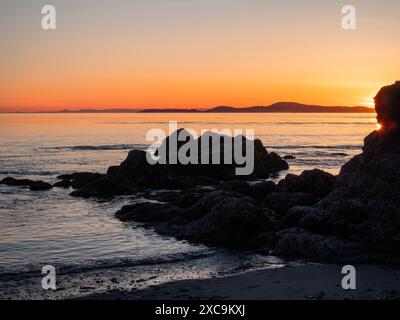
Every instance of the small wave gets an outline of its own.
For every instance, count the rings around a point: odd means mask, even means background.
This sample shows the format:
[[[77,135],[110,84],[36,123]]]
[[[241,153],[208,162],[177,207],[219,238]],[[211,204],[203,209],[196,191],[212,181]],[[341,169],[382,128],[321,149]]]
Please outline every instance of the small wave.
[[[302,146],[298,145],[284,145],[282,146],[267,146],[268,149],[318,149],[326,149],[330,150],[334,149],[343,150],[360,150],[362,149],[362,145],[333,145],[329,146],[315,145],[306,145]]]
[[[352,156],[346,153],[340,152],[335,152],[331,153],[327,152],[329,153],[322,153],[327,156],[331,156],[336,157],[336,156],[343,157]]]
[[[197,252],[191,252],[172,254],[157,257],[145,258],[137,260],[126,258],[102,260],[98,260],[90,261],[92,260],[84,261],[85,265],[78,265],[74,264],[68,265],[62,265],[57,267],[57,275],[63,275],[81,273],[96,270],[100,270],[116,268],[133,267],[148,266],[161,264],[176,263],[208,257],[217,253],[209,249],[204,249]],[[38,270],[41,270],[41,266],[31,265],[24,265],[19,271],[17,266],[14,272],[10,272],[4,268],[0,268],[0,276],[3,280],[8,279],[22,278],[38,276]]]
[[[306,158],[321,157],[329,157],[327,158],[336,157],[350,157],[354,155],[352,154],[351,154],[343,152],[332,152],[326,151],[328,152],[318,151],[315,151],[311,152],[291,152],[283,153],[283,151],[280,155],[282,156],[289,155],[295,156],[297,158],[308,157]]]
[[[3,170],[5,171],[0,171],[0,175],[9,175],[28,176],[52,176],[57,175],[59,174],[58,170],[57,172],[45,171],[38,171],[20,170]]]
[[[87,145],[77,146],[68,146],[50,147],[44,148],[47,149],[64,150],[85,151],[97,151],[118,150],[126,150],[139,149],[143,150],[147,148],[148,146],[149,145],[141,144],[119,144],[115,145],[109,145],[91,146]]]
[[[93,146],[87,145],[71,146],[67,146],[45,147],[41,149],[69,150],[75,150],[79,151],[88,150],[127,150],[138,149],[145,150],[150,146],[146,144],[117,144],[115,145],[103,145]],[[279,145],[275,146],[271,145],[266,148],[277,149],[333,149],[354,150],[358,150],[362,149],[362,145],[331,145],[327,146],[323,145]]]

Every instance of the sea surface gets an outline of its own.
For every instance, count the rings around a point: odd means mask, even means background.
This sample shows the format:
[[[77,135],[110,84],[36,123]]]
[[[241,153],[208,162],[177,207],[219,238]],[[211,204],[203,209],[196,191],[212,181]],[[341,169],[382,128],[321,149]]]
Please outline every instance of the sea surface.
[[[105,173],[109,166],[118,164],[124,160],[129,150],[135,148],[146,149],[150,143],[146,141],[146,133],[151,129],[164,129],[168,135],[168,121],[178,121],[178,127],[190,128],[199,132],[203,129],[254,129],[256,137],[262,140],[268,150],[278,152],[281,156],[292,155],[295,159],[289,160],[290,168],[289,172],[298,173],[306,169],[318,168],[337,174],[344,163],[361,151],[364,137],[376,128],[375,114],[130,114],[0,114],[0,179],[8,176],[43,180],[53,183],[60,174],[84,171]],[[68,196],[71,191],[57,188],[43,192],[32,192],[25,188],[0,185],[0,277],[20,275],[39,274],[43,265],[53,265],[64,274],[130,266],[134,266],[138,278],[142,272],[140,267],[157,264],[175,264],[175,275],[180,263],[192,266],[202,266],[196,273],[206,276],[224,269],[233,270],[247,264],[269,264],[268,259],[252,255],[238,255],[222,250],[196,245],[157,235],[153,230],[144,228],[139,224],[119,221],[112,216],[122,205],[138,201],[146,201],[139,196],[119,197],[107,202],[90,199],[79,199]],[[286,172],[275,178],[283,177]]]

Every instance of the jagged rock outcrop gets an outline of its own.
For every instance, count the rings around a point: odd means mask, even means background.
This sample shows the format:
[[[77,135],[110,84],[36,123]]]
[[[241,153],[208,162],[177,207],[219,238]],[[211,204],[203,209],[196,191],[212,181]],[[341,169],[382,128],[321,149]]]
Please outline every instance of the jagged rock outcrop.
[[[234,153],[235,147],[241,147],[242,154],[246,155],[246,145],[250,142],[244,137],[234,138],[210,132],[205,133],[196,140],[185,129],[180,129],[166,138],[155,153],[155,155],[165,160],[167,164],[162,164],[150,165],[146,158],[147,153],[139,150],[133,150],[128,154],[128,158],[117,167],[112,167],[108,170],[108,174],[126,176],[136,181],[143,182],[139,180],[159,181],[160,177],[166,176],[175,177],[187,176],[194,177],[199,176],[208,177],[214,179],[232,179],[236,178],[236,174],[235,169],[244,166],[237,163]],[[254,178],[268,178],[271,173],[289,169],[287,162],[275,153],[269,153],[257,138],[254,142],[254,171],[250,176]],[[190,154],[188,145],[194,145],[194,158],[197,163],[180,164],[178,160],[176,164],[171,164],[169,160],[177,158],[180,152],[186,151]],[[231,164],[224,161],[227,150],[224,147],[230,143],[233,147],[228,158],[233,159]],[[176,151],[168,149],[174,139],[177,147]],[[179,141],[177,137],[181,134],[186,137],[186,141]],[[219,159],[220,164],[214,164],[214,159]],[[208,160],[209,164],[204,164],[204,159]]]
[[[400,137],[399,132],[400,116],[400,82],[381,89],[375,99],[376,103],[377,119],[382,126],[380,130],[375,131],[365,138],[363,153],[355,157],[343,166],[337,179],[333,191],[315,205],[290,208],[285,217],[285,221],[291,225],[304,229],[319,235],[334,236],[350,241],[361,243],[373,250],[379,250],[383,248],[387,251],[399,252],[400,248]],[[290,185],[297,185],[295,182]]]
[[[123,221],[132,220],[145,223],[154,227],[158,233],[173,236],[179,239],[189,240],[193,242],[216,246],[239,248],[247,248],[254,245],[251,241],[262,234],[273,232],[278,218],[274,212],[261,203],[251,198],[220,190],[203,194],[190,207],[169,204],[151,203],[138,203],[126,206],[116,213],[116,217]]]
[[[375,102],[375,107],[377,114],[377,122],[383,127],[384,131],[390,132],[391,131],[397,131],[400,127],[400,81],[397,81],[395,84],[383,87],[380,90],[374,98]]]
[[[251,142],[244,137],[229,137],[209,132],[204,134],[196,140],[185,129],[180,129],[165,139],[154,155],[167,159],[167,163],[150,164],[148,160],[148,152],[140,150],[133,150],[129,152],[127,158],[118,166],[113,166],[109,168],[106,175],[91,173],[77,173],[70,175],[59,176],[60,181],[54,185],[60,187],[72,187],[79,190],[74,191],[71,195],[86,197],[94,196],[99,197],[133,193],[139,190],[164,188],[169,189],[187,189],[197,185],[219,185],[220,181],[236,179],[252,179],[267,178],[272,173],[288,169],[288,163],[275,153],[269,153],[258,139],[254,141],[253,157],[247,156],[246,161],[254,161],[254,169],[249,176],[237,176],[236,169],[246,166],[237,161],[234,150],[240,146],[241,156],[248,155],[246,147]],[[188,150],[188,142],[191,146],[195,146],[194,153],[198,163],[183,164],[179,162],[171,164],[169,160],[175,156],[171,153],[178,153],[184,150]],[[234,162],[225,161],[225,152],[231,152],[231,158]],[[169,150],[170,143],[175,140],[177,151]],[[180,134],[184,134],[187,140],[181,141],[177,140]],[[211,164],[214,157],[220,160],[221,164]],[[202,164],[207,155],[210,164],[206,164]],[[232,143],[232,149],[225,149],[225,145]],[[208,142],[203,147],[202,142]]]

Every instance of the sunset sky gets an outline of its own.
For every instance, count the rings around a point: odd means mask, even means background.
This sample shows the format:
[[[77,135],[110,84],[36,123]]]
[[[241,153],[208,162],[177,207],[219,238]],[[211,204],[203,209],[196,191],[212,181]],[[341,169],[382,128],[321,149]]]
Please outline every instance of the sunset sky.
[[[266,105],[279,101],[295,101],[304,103],[328,105],[371,105],[371,99],[381,86],[400,80],[400,18],[400,1],[396,0],[302,0],[112,0],[50,0],[46,1],[2,0],[0,6],[0,111],[27,111],[93,108],[126,108],[173,107],[202,108],[223,105],[239,106]],[[352,3],[357,9],[358,26],[356,31],[346,31],[341,28],[341,6]],[[53,4],[57,10],[57,30],[45,31],[41,29],[41,7],[47,4]]]

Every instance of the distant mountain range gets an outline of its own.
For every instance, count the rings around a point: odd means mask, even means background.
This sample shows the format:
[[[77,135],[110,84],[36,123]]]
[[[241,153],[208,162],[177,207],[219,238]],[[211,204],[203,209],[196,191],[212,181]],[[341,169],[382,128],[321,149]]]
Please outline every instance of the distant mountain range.
[[[137,113],[143,110],[144,109],[134,109],[124,108],[120,108],[118,109],[86,109],[74,110],[70,110],[66,109],[58,111],[54,111],[57,113]]]
[[[227,106],[220,106],[209,109],[189,109],[169,108],[163,109],[159,108],[155,109],[147,109],[139,108],[131,109],[127,108],[111,109],[90,109],[70,110],[66,109],[57,111],[49,112],[52,113],[373,113],[376,111],[372,108],[361,106],[350,107],[342,106],[328,106],[310,105],[291,102],[279,102],[268,106],[257,106],[238,108]]]
[[[327,106],[309,105],[292,102],[280,102],[267,106],[256,106],[240,108],[225,106],[221,106],[206,110],[188,109],[150,109],[139,111],[143,113],[173,113],[190,112],[213,113],[374,113],[375,109],[361,106],[350,107],[340,106]]]

